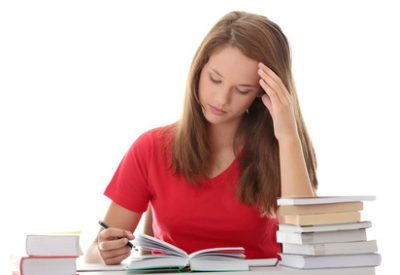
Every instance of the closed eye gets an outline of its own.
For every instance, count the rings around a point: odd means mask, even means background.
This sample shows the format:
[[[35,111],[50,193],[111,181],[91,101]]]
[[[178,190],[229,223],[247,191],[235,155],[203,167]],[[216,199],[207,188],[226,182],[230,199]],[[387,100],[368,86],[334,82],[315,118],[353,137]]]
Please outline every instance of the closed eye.
[[[210,74],[209,73],[209,78],[211,81],[212,82],[216,84],[220,84],[222,81],[215,78]]]
[[[244,95],[248,94],[251,90],[238,89],[239,88],[236,89],[240,94]]]

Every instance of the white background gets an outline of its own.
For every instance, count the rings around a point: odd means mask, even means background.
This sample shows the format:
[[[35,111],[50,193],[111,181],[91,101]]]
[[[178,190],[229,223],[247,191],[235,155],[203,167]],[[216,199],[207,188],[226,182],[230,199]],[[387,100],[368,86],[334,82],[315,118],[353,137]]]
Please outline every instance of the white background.
[[[3,269],[11,256],[24,252],[23,242],[26,232],[81,231],[84,249],[98,229],[97,220],[103,217],[109,202],[102,194],[124,153],[139,134],[151,128],[175,122],[180,116],[187,73],[195,50],[210,28],[221,16],[232,10],[243,10],[265,15],[280,25],[291,43],[293,58],[293,69],[303,114],[316,150],[319,163],[318,172],[320,182],[319,195],[377,195],[377,201],[366,203],[362,218],[372,220],[373,226],[368,232],[369,239],[377,239],[383,262],[377,274],[388,274],[395,269],[398,249],[398,198],[400,147],[398,95],[400,91],[398,81],[400,56],[399,29],[400,21],[394,1],[201,1],[0,1],[0,181],[1,185],[0,216],[1,231],[0,252],[0,265]]]

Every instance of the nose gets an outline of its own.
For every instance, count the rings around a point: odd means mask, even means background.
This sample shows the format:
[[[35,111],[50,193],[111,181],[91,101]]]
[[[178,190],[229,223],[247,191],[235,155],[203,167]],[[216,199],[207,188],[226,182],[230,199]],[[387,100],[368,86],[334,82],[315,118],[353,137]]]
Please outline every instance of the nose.
[[[218,106],[215,107],[222,107],[228,104],[230,100],[231,88],[225,86],[215,91],[215,99]]]

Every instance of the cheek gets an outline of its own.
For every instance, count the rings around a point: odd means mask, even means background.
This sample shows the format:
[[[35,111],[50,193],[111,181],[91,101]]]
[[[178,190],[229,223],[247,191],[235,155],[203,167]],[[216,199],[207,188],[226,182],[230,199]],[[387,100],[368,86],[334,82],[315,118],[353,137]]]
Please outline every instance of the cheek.
[[[199,82],[198,93],[200,94],[198,95],[201,102],[202,101],[207,97],[207,92],[209,89],[207,82],[204,77],[204,76],[201,75]]]
[[[242,98],[244,97],[237,99],[237,105],[236,105],[239,110],[240,108],[240,111],[244,111],[248,109],[254,101],[257,98],[254,96],[250,96],[246,98]]]

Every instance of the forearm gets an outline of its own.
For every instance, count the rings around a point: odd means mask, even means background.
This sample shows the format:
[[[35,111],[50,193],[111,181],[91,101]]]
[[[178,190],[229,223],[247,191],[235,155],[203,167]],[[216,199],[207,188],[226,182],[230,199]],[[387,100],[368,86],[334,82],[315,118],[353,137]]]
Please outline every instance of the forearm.
[[[302,148],[301,142],[299,138],[288,139],[290,140],[279,141],[280,166],[281,180],[281,197],[303,197],[316,196],[310,180]]]

